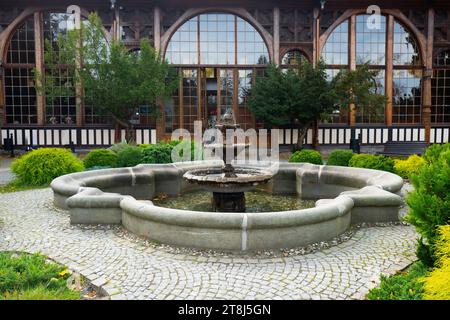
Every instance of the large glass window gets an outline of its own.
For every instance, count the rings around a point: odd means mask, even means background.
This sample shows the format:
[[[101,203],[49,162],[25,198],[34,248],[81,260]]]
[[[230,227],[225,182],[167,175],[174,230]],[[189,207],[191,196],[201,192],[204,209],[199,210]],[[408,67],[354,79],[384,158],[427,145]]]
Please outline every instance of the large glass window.
[[[182,70],[182,84],[183,88],[182,95],[183,117],[184,125],[183,127],[191,132],[193,132],[194,127],[193,126],[195,120],[197,120],[198,112],[197,114],[198,106],[198,72],[196,69]]]
[[[289,68],[297,66],[300,63],[304,60],[307,60],[307,58],[303,53],[302,51],[295,49],[287,52],[283,55],[282,59],[281,64],[283,68]]]
[[[379,72],[374,82],[374,89],[379,93],[385,93],[386,69],[387,20],[386,16],[381,16],[379,27],[373,25],[368,22],[369,15],[362,14],[355,17],[355,30],[349,30],[349,19],[342,22],[330,35],[322,51],[322,57],[327,65],[329,78],[333,78],[341,68],[349,68],[349,44],[350,31],[355,33],[355,44],[356,66],[367,62],[372,69]],[[394,77],[393,108],[393,123],[419,123],[421,119],[421,60],[417,44],[414,38],[398,21],[394,21],[393,40],[393,51],[389,53],[393,56]],[[356,123],[382,123],[385,119],[383,109],[367,112],[363,106],[358,106],[359,111],[356,115]],[[342,122],[347,118],[337,110],[331,117],[333,122]]]
[[[5,96],[5,103],[6,123],[11,124],[37,124],[37,115],[36,92],[34,86],[34,78],[31,70],[35,67],[35,52],[34,19],[32,15],[15,31],[11,38],[6,57],[4,80]]]
[[[369,28],[367,21],[369,15],[358,15],[356,18],[356,63],[361,64],[369,62],[372,65],[385,65],[386,39],[386,17],[381,15],[379,28]]]
[[[432,123],[450,123],[450,51],[444,51],[438,55],[435,61],[434,74],[432,80],[432,98],[431,119]]]
[[[404,123],[421,123],[421,80],[422,76],[421,71],[407,70],[394,70],[393,79],[393,85],[394,89],[393,96],[393,123],[403,124]]]
[[[179,64],[190,65],[194,64],[213,65],[246,65],[267,64],[269,61],[269,56],[267,48],[261,36],[252,25],[241,18],[231,14],[221,13],[206,13],[192,18],[181,26],[172,36],[167,48],[165,57],[171,64]]]
[[[349,61],[349,26],[348,19],[339,25],[330,35],[323,49],[322,53],[322,57],[327,65],[348,65]]]

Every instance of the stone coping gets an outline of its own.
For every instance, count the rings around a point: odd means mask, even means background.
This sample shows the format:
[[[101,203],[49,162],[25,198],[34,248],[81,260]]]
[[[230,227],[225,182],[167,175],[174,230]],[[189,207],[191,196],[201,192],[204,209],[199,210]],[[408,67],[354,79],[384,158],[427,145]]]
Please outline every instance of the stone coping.
[[[230,213],[200,212],[172,209],[155,206],[149,199],[160,193],[174,196],[200,188],[183,180],[183,176],[187,171],[195,169],[220,168],[224,162],[218,161],[198,161],[172,164],[141,165],[131,168],[108,169],[75,173],[57,178],[51,184],[54,194],[54,205],[70,211],[72,223],[120,223],[127,229],[139,235],[168,244],[204,248],[234,250],[254,250],[296,247],[319,241],[326,241],[346,231],[353,223],[398,221],[398,209],[404,203],[398,194],[403,184],[402,178],[391,173],[368,169],[314,165],[303,163],[254,163],[247,166],[251,168],[262,168],[273,171],[274,176],[267,188],[268,192],[278,192],[295,193],[306,199],[318,199],[314,208],[279,212],[251,213]]]

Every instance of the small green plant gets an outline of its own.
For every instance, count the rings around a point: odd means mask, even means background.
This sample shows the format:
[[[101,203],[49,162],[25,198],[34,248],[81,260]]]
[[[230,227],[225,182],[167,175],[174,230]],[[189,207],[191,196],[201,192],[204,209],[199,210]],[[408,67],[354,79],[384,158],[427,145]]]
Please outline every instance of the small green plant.
[[[353,157],[354,153],[350,150],[334,150],[329,154],[327,162],[328,165],[339,166],[343,166],[348,167],[350,159]]]
[[[395,172],[394,165],[394,161],[392,158],[381,155],[360,154],[356,154],[350,159],[349,164],[350,167],[355,167],[372,169],[385,171],[390,172]]]
[[[48,185],[51,181],[59,176],[75,172],[83,171],[84,167],[82,161],[77,158],[69,149],[49,148],[42,148],[40,149],[34,150],[26,154],[13,162],[11,166],[12,171],[17,175],[20,184],[34,186]]]
[[[120,167],[132,167],[142,163],[142,149],[138,147],[130,145],[128,145],[119,151],[117,155],[117,166]]]
[[[173,148],[170,144],[162,143],[159,144],[155,144],[148,147],[142,150],[142,163],[152,164],[165,163],[172,163],[171,154]]]
[[[67,288],[66,282],[70,274],[65,266],[60,265],[46,261],[46,257],[39,254],[18,254],[10,252],[0,252],[0,300],[25,299],[39,300],[44,299],[80,299],[80,294]]]
[[[410,208],[409,213],[404,219],[413,225],[422,237],[418,247],[418,256],[421,261],[430,265],[435,261],[435,243],[438,236],[438,227],[442,225],[448,225],[450,218],[450,150],[441,154],[440,157],[429,164],[424,166],[416,176],[412,176],[412,183],[415,189],[408,195],[407,202]]]
[[[296,162],[309,163],[318,165],[322,165],[323,163],[323,159],[319,151],[313,150],[309,150],[303,149],[305,150],[298,151],[293,154],[292,155],[289,160],[289,162]]]
[[[395,164],[394,163],[395,173],[404,178],[407,179],[419,173],[420,169],[426,164],[426,160],[423,158],[417,155],[412,155],[405,159],[406,160],[398,159],[394,160]]]
[[[381,282],[380,286],[371,290],[367,295],[367,299],[372,300],[421,300],[424,291],[422,278],[427,274],[427,267],[420,262],[412,264],[408,270],[392,276],[381,276]]]
[[[117,163],[117,157],[118,157],[116,153],[108,149],[97,149],[99,150],[94,150],[90,151],[83,161],[85,168],[90,169],[94,167],[115,167]]]

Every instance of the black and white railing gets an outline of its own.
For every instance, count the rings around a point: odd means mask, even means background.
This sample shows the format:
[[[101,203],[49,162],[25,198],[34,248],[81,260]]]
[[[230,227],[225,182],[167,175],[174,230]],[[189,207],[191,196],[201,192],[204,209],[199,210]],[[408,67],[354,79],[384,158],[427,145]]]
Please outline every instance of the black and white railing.
[[[338,126],[325,125],[319,126],[318,133],[318,141],[320,145],[349,145],[352,137],[359,138],[362,145],[381,145],[389,141],[403,141],[408,142],[421,141],[425,141],[425,128],[421,126],[356,126],[352,127],[348,126]],[[450,125],[446,126],[432,126],[430,134],[430,143],[443,143],[450,142]],[[297,129],[279,129],[279,143],[282,145],[289,145],[297,142]],[[306,135],[304,142],[309,145],[313,143],[313,132],[310,128]]]
[[[54,127],[5,127],[1,128],[1,139],[10,138],[12,134],[13,144],[17,147],[35,146],[44,147],[57,147],[66,146],[72,143],[76,148],[84,147],[88,148],[93,147],[105,147],[110,146],[114,143],[115,137],[115,129],[108,127]],[[141,144],[152,144],[156,143],[156,129],[152,128],[136,128],[136,143]],[[125,130],[120,131],[121,142],[125,140]]]

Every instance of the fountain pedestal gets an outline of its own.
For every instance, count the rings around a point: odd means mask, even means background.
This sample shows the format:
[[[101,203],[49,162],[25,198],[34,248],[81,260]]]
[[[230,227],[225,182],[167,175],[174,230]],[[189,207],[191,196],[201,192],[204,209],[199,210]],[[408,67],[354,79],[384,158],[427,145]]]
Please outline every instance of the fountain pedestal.
[[[212,210],[215,212],[245,212],[246,204],[245,196],[244,192],[229,193],[225,193],[213,192],[212,203]]]

